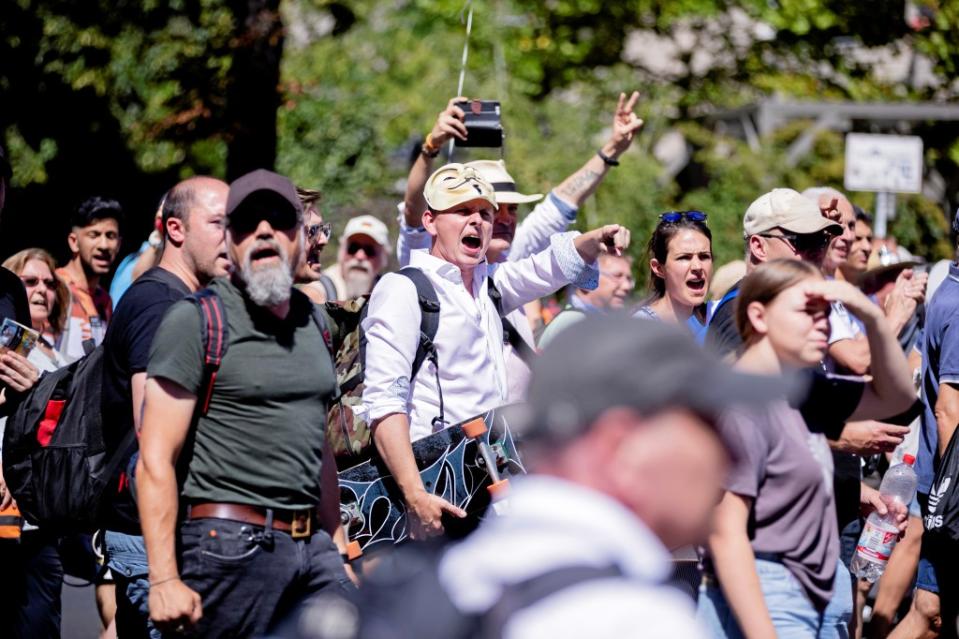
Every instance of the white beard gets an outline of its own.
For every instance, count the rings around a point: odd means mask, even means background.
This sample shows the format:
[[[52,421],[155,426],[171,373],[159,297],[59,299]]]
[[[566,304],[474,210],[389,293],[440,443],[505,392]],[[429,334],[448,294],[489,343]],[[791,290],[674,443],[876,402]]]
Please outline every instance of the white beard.
[[[265,307],[277,306],[286,302],[290,299],[294,282],[293,273],[287,252],[280,244],[274,241],[264,241],[255,243],[247,252],[239,271],[239,277],[245,285],[247,294],[252,302],[258,306]],[[254,268],[252,264],[252,255],[255,251],[268,246],[278,252],[281,263]],[[297,263],[299,260],[301,243],[297,242]]]

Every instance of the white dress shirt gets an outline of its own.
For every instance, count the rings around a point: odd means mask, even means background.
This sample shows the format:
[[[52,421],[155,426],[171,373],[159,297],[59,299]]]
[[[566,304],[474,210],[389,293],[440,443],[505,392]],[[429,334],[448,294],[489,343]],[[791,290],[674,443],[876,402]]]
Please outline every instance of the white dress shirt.
[[[508,313],[571,282],[594,288],[599,277],[595,265],[586,265],[573,246],[574,232],[552,236],[549,249],[528,258],[490,266],[483,262],[474,269],[472,295],[464,285],[459,268],[424,251],[412,251],[410,265],[423,271],[435,288],[440,304],[440,321],[435,340],[446,425],[457,423],[509,402],[509,384],[505,367],[502,322],[487,292],[487,276],[492,277],[502,297],[503,311]],[[431,423],[439,415],[440,400],[435,367],[425,360],[411,385],[410,374],[418,343],[421,314],[414,285],[407,277],[393,273],[384,276],[373,290],[363,328],[367,339],[363,409],[367,421],[371,422],[393,413],[404,413],[409,416],[411,441],[422,438],[443,427]]]
[[[618,566],[623,576],[593,579],[562,590],[515,614],[507,623],[503,636],[508,639],[552,639],[598,637],[626,637],[699,639],[707,636],[696,620],[693,602],[685,595],[664,583],[671,573],[671,557],[661,542],[641,521],[619,503],[601,493],[555,478],[532,475],[510,480],[509,515],[487,519],[477,531],[445,553],[439,565],[439,579],[455,606],[467,615],[485,612],[501,598],[503,588],[566,566]]]
[[[547,248],[553,235],[563,232],[575,221],[578,209],[558,196],[552,191],[520,222],[508,254],[503,259],[516,260],[526,258]],[[397,255],[401,269],[409,264],[411,252],[417,250],[428,250],[431,245],[431,236],[424,228],[406,226],[404,214],[404,202],[397,205],[400,232],[397,239]],[[507,342],[504,346],[504,354],[508,388],[507,403],[515,403],[523,400],[530,376],[529,367]],[[521,306],[505,316],[531,348],[535,348],[535,339],[524,311]]]

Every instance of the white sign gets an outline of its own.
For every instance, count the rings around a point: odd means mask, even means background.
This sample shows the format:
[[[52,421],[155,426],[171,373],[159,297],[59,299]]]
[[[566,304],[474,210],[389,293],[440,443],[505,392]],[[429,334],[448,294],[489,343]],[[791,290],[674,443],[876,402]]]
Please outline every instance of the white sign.
[[[905,136],[851,133],[846,135],[844,184],[846,190],[903,193],[917,193],[921,192],[923,161],[923,144],[921,138],[914,136]]]

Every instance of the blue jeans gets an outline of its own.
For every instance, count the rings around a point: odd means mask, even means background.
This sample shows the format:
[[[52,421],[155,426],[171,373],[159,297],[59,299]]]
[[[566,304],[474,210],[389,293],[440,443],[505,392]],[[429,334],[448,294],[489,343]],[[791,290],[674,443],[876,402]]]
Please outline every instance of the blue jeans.
[[[203,518],[183,522],[179,528],[182,582],[198,593],[202,600],[203,616],[194,632],[196,636],[208,639],[261,636],[282,621],[305,600],[318,595],[346,596],[355,589],[346,575],[339,552],[328,534],[321,530],[306,538],[294,539],[287,533],[230,520]]]
[[[799,582],[784,565],[778,562],[757,558],[756,565],[764,600],[779,639],[845,639],[849,638],[848,625],[853,611],[852,584],[848,570],[839,561],[833,585],[833,596],[824,611],[819,612],[812,603]],[[716,639],[742,639],[743,635],[732,611],[718,585],[701,586],[698,604],[698,617]]]
[[[123,639],[138,638],[161,639],[162,635],[149,620],[148,598],[149,594],[148,565],[143,537],[111,531],[106,531],[104,536],[107,564],[113,575],[116,586],[116,598],[117,608],[116,617],[117,635]]]

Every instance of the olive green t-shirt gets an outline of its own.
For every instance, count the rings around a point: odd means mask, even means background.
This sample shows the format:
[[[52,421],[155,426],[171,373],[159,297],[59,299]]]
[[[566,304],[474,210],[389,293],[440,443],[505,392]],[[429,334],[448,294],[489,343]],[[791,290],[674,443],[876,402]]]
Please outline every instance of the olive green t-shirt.
[[[300,291],[293,291],[289,315],[282,320],[244,298],[238,288],[228,279],[217,279],[209,286],[220,295],[227,317],[227,350],[216,377],[208,413],[197,420],[194,442],[182,493],[187,500],[247,504],[270,508],[299,509],[318,505],[320,498],[321,472],[327,404],[335,389],[335,372],[321,333],[312,317],[313,304]],[[199,309],[189,301],[180,301],[169,309],[153,340],[148,367],[148,377],[168,379],[199,396],[204,372]]]

